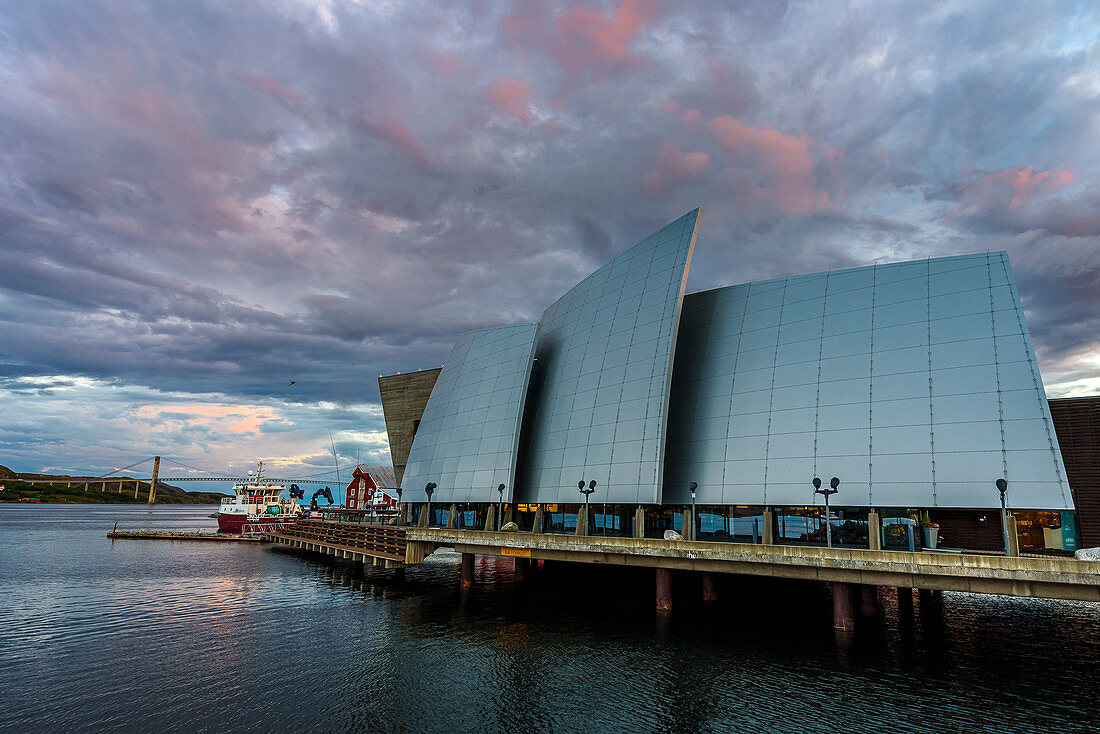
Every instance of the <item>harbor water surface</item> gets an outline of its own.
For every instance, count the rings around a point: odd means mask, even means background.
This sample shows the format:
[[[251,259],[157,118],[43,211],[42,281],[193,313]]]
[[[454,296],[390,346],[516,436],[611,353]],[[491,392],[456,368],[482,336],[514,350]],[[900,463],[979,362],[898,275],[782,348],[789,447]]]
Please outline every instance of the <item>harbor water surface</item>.
[[[699,605],[698,580],[686,574],[675,579],[672,617],[659,617],[653,609],[653,571],[549,566],[522,586],[514,582],[510,561],[478,558],[473,592],[460,592],[456,554],[440,552],[396,582],[391,572],[281,551],[265,545],[106,539],[110,528],[213,529],[212,506],[0,505],[0,732],[258,732],[281,731],[490,732],[1054,732],[1100,730],[1100,605],[948,593],[932,603],[899,609],[893,592],[882,595],[882,623],[863,625],[851,641],[833,637],[829,593],[818,585],[726,578],[716,608]]]

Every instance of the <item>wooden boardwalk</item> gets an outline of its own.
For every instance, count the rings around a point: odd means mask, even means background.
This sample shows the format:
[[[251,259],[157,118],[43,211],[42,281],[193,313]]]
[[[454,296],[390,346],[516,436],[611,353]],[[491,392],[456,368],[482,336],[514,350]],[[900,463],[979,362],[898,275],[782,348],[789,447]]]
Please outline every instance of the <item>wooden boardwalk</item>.
[[[406,529],[393,526],[365,525],[356,523],[333,522],[321,520],[301,520],[296,523],[281,528],[265,537],[277,543],[297,549],[322,553],[350,560],[360,561],[387,568],[400,568],[410,562],[418,562],[422,557],[409,559],[407,554]]]

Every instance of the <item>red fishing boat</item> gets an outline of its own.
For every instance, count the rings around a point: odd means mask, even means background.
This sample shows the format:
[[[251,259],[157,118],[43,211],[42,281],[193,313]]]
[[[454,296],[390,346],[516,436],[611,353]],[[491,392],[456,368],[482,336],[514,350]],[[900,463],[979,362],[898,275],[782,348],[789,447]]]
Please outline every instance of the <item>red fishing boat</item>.
[[[223,498],[217,516],[219,532],[228,533],[240,533],[245,526],[252,532],[261,532],[278,524],[295,520],[302,512],[296,496],[285,497],[281,494],[287,489],[285,485],[269,482],[263,478],[263,462],[259,462],[258,470],[248,472],[248,479],[233,486],[234,496]]]

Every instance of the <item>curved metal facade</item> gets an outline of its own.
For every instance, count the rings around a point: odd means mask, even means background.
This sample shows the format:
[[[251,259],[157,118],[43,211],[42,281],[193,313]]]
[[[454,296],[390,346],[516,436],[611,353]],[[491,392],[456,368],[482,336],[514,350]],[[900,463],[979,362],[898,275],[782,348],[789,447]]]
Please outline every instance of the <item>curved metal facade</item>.
[[[433,502],[496,502],[499,496],[496,489],[501,482],[506,485],[505,500],[510,501],[513,494],[520,425],[531,371],[534,349],[539,330],[538,323],[492,328],[463,334],[459,337],[432,390],[414,438],[402,481],[403,487],[418,496],[427,482],[437,483]]]
[[[577,481],[598,481],[593,501],[623,503],[660,503],[668,396],[680,309],[699,219],[698,208],[673,222],[621,254],[577,285],[543,312],[536,356],[540,374],[538,389],[532,391],[527,441],[517,498],[521,503],[581,502]]]
[[[687,483],[697,481],[699,504],[814,505],[811,478],[839,476],[843,484],[832,503],[844,506],[909,507],[996,507],[1000,498],[993,481],[1006,476],[1012,507],[1072,509],[1072,501],[1046,398],[1006,253],[990,253],[830,272],[728,287],[685,297],[672,386],[664,501],[673,505],[690,502]]]

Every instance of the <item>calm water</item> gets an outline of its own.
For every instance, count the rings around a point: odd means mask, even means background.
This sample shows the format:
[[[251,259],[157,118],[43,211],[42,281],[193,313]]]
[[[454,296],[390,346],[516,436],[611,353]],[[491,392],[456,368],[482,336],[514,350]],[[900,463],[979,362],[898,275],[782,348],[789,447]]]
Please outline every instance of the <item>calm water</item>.
[[[676,578],[676,610],[669,622],[659,621],[652,609],[652,571],[543,569],[525,588],[514,585],[509,564],[478,560],[476,589],[464,599],[458,589],[457,555],[434,557],[396,582],[385,572],[298,556],[257,545],[106,540],[110,527],[210,528],[212,507],[0,506],[0,732],[145,731],[213,732],[242,731],[552,732],[663,731],[1059,732],[1100,730],[1100,605],[945,594],[940,603],[899,614],[893,595],[885,597],[882,626],[866,627],[848,645],[833,639],[829,596],[812,584],[781,584],[728,579],[716,611],[697,607],[697,579]]]

